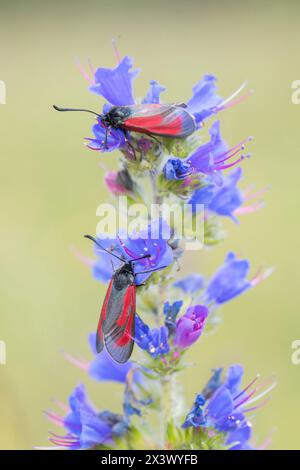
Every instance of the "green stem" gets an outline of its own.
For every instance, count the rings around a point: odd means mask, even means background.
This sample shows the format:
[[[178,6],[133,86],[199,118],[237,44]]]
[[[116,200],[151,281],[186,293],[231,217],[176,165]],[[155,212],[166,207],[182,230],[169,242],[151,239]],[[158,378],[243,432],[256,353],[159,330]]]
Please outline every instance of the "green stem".
[[[160,425],[160,435],[159,444],[161,449],[165,449],[167,446],[167,429],[168,423],[173,419],[174,401],[174,382],[175,378],[174,375],[170,376],[160,376],[160,411],[159,415]],[[156,318],[156,327],[158,328],[164,324],[163,307],[165,300],[166,289],[165,286],[159,285],[158,302],[158,306]],[[156,182],[157,176],[155,169],[150,172],[150,178],[154,204],[163,204],[163,196],[158,195]]]
[[[174,401],[173,391],[174,381],[175,380],[174,376],[161,377],[161,400],[160,404],[161,408],[160,412],[161,426],[161,449],[166,449],[168,446],[167,437],[167,433],[168,423],[172,422],[173,417]]]
[[[157,188],[156,180],[157,178],[157,173],[155,170],[151,170],[150,173],[150,179],[152,188],[153,196],[153,203],[156,204],[161,204],[163,201],[163,197],[158,195]]]

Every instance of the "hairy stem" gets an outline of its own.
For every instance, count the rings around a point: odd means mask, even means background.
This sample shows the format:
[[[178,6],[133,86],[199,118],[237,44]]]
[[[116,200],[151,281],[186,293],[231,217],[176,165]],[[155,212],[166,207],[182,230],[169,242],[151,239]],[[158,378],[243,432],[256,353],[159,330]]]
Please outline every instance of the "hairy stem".
[[[174,402],[174,383],[175,377],[172,375],[160,376],[160,411],[159,416],[160,434],[159,445],[161,449],[167,448],[167,426],[173,416]],[[166,293],[166,287],[159,284],[158,293],[158,308],[156,318],[156,327],[159,328],[164,325],[163,305],[164,305]],[[158,194],[157,187],[157,176],[155,170],[151,170],[150,173],[150,178],[152,190],[152,200],[154,204],[163,204],[163,197]]]
[[[161,401],[160,426],[161,434],[160,445],[161,449],[168,449],[169,447],[167,438],[167,434],[168,424],[174,420],[174,412],[176,408],[176,374],[172,374],[161,378]]]

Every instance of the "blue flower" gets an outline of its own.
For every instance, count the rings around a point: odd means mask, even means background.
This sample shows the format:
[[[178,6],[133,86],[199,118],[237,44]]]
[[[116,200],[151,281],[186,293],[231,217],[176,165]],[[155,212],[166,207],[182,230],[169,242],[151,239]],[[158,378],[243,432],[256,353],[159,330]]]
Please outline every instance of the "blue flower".
[[[187,415],[182,427],[200,427],[213,428],[218,432],[224,433],[226,438],[226,445],[236,444],[229,448],[232,450],[252,449],[248,442],[251,437],[251,425],[246,418],[246,414],[260,407],[262,403],[251,406],[264,396],[276,385],[272,384],[259,395],[255,396],[257,388],[251,389],[257,380],[257,376],[248,386],[241,390],[240,385],[243,374],[243,367],[239,365],[234,365],[229,368],[226,379],[222,382],[220,377],[221,369],[217,369],[202,393],[198,394],[191,410]]]
[[[154,359],[160,356],[168,353],[170,349],[168,341],[168,327],[164,326],[157,328],[150,329],[148,325],[147,326],[137,314],[136,316],[135,337],[135,341],[138,346],[142,349],[149,353]]]
[[[136,381],[134,377],[134,380],[127,381],[124,394],[123,408],[124,414],[129,420],[132,415],[142,416],[142,408],[149,405],[154,402],[151,397],[151,393],[147,389],[146,383],[143,383],[141,387]]]
[[[131,58],[126,55],[114,69],[106,68],[103,67],[96,70],[94,79],[95,83],[89,88],[92,92],[102,96],[110,103],[115,106],[130,105],[135,103],[132,86],[133,79],[137,76],[140,70],[132,70],[133,62]]]
[[[123,364],[120,364],[114,361],[105,349],[100,353],[97,353],[96,348],[96,333],[91,333],[88,337],[90,348],[94,357],[91,361],[87,361],[79,357],[74,356],[68,353],[64,352],[64,357],[71,363],[80,369],[87,372],[91,378],[99,382],[112,381],[124,384],[127,382],[129,376],[134,379],[135,384],[140,384],[143,382],[143,378],[139,368],[131,362],[129,361]]]
[[[226,387],[230,390],[232,394],[236,394],[240,388],[244,372],[244,368],[239,364],[231,365],[228,369],[227,376],[225,381]]]
[[[206,182],[208,183],[202,188],[196,189],[188,202],[192,205],[193,214],[204,207],[197,207],[197,205],[205,205],[208,210],[220,216],[224,216],[229,217],[236,222],[235,211],[241,207],[244,201],[242,192],[238,189],[237,185],[242,176],[242,170],[240,167],[235,169],[225,177],[224,176],[219,178],[218,184],[214,184],[211,177],[207,177]]]
[[[245,158],[251,155],[245,155],[240,153],[245,149],[244,144],[252,139],[250,137],[243,140],[231,148],[229,148],[227,144],[221,136],[220,127],[220,121],[215,121],[209,130],[210,136],[210,141],[200,146],[189,156],[184,161],[189,164],[193,173],[197,173],[199,172],[207,175],[211,175],[216,183],[220,185],[223,183],[219,172],[232,167],[238,164]],[[238,156],[234,161],[230,161],[234,156]]]
[[[92,82],[90,87],[90,91],[105,98],[107,102],[102,113],[107,113],[111,106],[126,106],[136,104],[133,91],[133,81],[139,72],[139,69],[133,69],[133,61],[129,56],[125,56],[115,68],[108,68],[104,67],[98,68],[94,74],[93,80],[87,79]],[[241,90],[243,86],[225,101],[217,95],[216,78],[212,75],[205,75],[193,88],[193,94],[191,98],[187,103],[186,108],[195,118],[197,124],[200,128],[202,121],[244,99],[243,97],[231,102]],[[124,135],[122,135],[115,129],[110,130],[111,135],[107,143],[107,148],[103,147],[104,135],[104,130],[100,122],[94,127],[95,139],[90,139],[90,148],[100,151],[120,149],[126,153],[128,147],[124,140]],[[145,97],[142,101],[143,104],[152,103],[156,104],[160,102],[160,94],[166,89],[153,79],[150,83],[150,87]],[[216,154],[221,160],[214,163],[209,171],[216,170],[215,166],[220,164],[230,157],[228,155]],[[86,71],[82,70],[85,77],[87,77]],[[129,151],[128,156],[130,159],[132,156]],[[202,149],[198,151],[201,153]]]
[[[96,333],[91,333],[89,336],[89,341],[90,347],[95,357],[90,364],[88,370],[89,375],[94,379],[98,381],[114,381],[122,383],[126,383],[127,373],[132,369],[133,365],[130,361],[124,364],[120,364],[111,359],[110,355],[104,350],[98,355],[95,347],[96,343]]]
[[[252,286],[251,281],[246,280],[250,267],[248,260],[240,260],[236,258],[235,254],[230,252],[225,259],[225,263],[214,275],[208,285],[206,291],[206,296],[207,302],[215,302],[219,304],[224,303],[239,295]]]
[[[97,258],[96,259],[92,266],[92,273],[94,278],[99,281],[104,283],[108,282],[111,278],[113,273],[113,266],[116,270],[121,264],[118,260],[103,250],[100,250],[96,244],[94,250]],[[123,256],[123,251],[120,245],[120,241],[116,238],[107,238],[101,237],[100,244],[106,249],[120,256]]]
[[[207,184],[207,185],[199,189],[195,190],[187,204],[191,204],[193,213],[194,215],[200,209],[202,213],[203,207],[204,205],[208,206],[213,197],[215,188],[215,185],[211,184]]]
[[[180,289],[184,292],[189,294],[193,294],[202,288],[203,288],[204,284],[204,278],[200,275],[197,273],[193,273],[177,281],[173,284],[174,287]]]
[[[182,428],[195,427],[206,426],[207,421],[206,420],[204,413],[204,406],[206,402],[206,401],[203,395],[199,394],[196,397],[194,404],[190,412],[188,413],[182,426]]]
[[[113,151],[117,149],[121,149],[125,148],[125,139],[124,132],[119,129],[110,129],[107,139],[107,145],[105,148],[104,144],[106,132],[106,128],[103,125],[99,119],[97,123],[92,128],[95,138],[85,138],[88,142],[87,146],[92,150],[99,151]]]
[[[237,188],[237,184],[242,176],[242,168],[236,168],[223,179],[223,183],[221,187],[216,187],[212,198],[208,205],[208,209],[213,212],[221,216],[226,216],[231,218],[235,221],[237,221],[236,216],[235,218],[234,213],[243,203],[243,199],[242,192]]]
[[[150,87],[147,93],[145,98],[142,101],[143,104],[147,104],[149,103],[156,104],[160,103],[160,94],[166,90],[166,88],[161,85],[156,81],[151,79],[150,83]]]
[[[134,415],[141,416],[142,414],[141,410],[135,406],[133,406],[131,402],[130,395],[128,395],[125,391],[124,397],[124,401],[123,406],[124,414],[129,417]]]
[[[59,447],[73,449],[85,449],[92,448],[99,445],[112,443],[113,437],[123,435],[127,430],[128,426],[123,417],[107,411],[99,413],[89,401],[85,391],[84,385],[78,385],[70,395],[69,400],[70,412],[63,418],[53,413],[46,413],[48,418],[53,422],[64,427],[69,432],[64,436],[53,434],[50,441]]]
[[[219,164],[220,158],[223,162],[223,158],[225,158],[228,152],[228,146],[221,136],[220,129],[220,121],[215,121],[211,127],[209,131],[210,135],[210,141],[200,146],[187,158],[187,162],[196,172],[200,172],[206,174],[210,174],[218,169],[218,165],[222,167],[222,163]]]
[[[190,113],[194,114],[197,124],[201,123],[202,121],[210,116],[217,111],[217,106],[221,104],[222,100],[223,99],[216,94],[217,87],[216,84],[216,77],[212,75],[205,75],[193,88],[193,95],[191,99],[187,102],[187,108]]]
[[[230,450],[254,450],[252,446],[248,443],[252,435],[252,429],[251,425],[247,422],[245,422],[244,424],[237,429],[235,431],[231,432],[226,442],[227,445],[234,444],[236,444],[230,447]]]
[[[165,178],[169,180],[182,180],[189,176],[191,172],[190,171],[190,165],[186,163],[181,159],[177,158],[170,158],[166,163],[163,169],[163,173]]]
[[[169,245],[168,242],[171,233],[169,225],[161,219],[156,219],[149,224],[146,230],[142,230],[139,232],[134,232],[123,241],[121,239],[122,235],[120,235],[121,245],[124,257],[128,260],[137,258],[144,255],[150,255],[150,256],[134,263],[135,273],[141,273],[135,277],[137,285],[141,284],[147,280],[152,273],[142,273],[145,271],[149,271],[158,270],[168,266],[173,262],[173,254],[172,249]]]
[[[129,236],[126,234],[122,240],[122,233],[118,234],[116,238],[112,239],[106,238],[98,235],[99,243],[105,248],[115,253],[129,261],[148,254],[151,255],[134,263],[134,272],[139,273],[135,279],[137,285],[141,284],[147,280],[153,271],[161,269],[170,265],[173,261],[173,253],[171,248],[168,243],[170,236],[170,228],[163,220],[159,219],[151,222],[146,230],[142,230],[138,233],[134,232]],[[122,263],[103,251],[95,244],[95,250],[97,259],[93,267],[93,273],[96,279],[103,281],[110,279],[113,273],[113,269],[117,269]]]
[[[217,389],[221,386],[222,382],[221,377],[222,379],[222,376],[223,368],[216,368],[218,369],[214,369],[212,375],[207,383],[201,393],[205,398],[205,399],[209,399]]]
[[[165,318],[164,322],[166,327],[168,328],[169,334],[170,335],[174,333],[176,328],[176,320],[179,312],[183,304],[183,301],[175,301],[172,305],[168,302],[165,303],[163,309],[163,313]]]

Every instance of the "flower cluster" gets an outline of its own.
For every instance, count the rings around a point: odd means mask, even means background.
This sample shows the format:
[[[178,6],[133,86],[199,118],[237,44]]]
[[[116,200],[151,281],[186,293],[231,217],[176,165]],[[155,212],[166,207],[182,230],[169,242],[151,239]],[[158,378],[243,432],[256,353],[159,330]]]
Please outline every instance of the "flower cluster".
[[[273,382],[262,390],[260,394],[255,395],[262,385],[256,386],[258,376],[242,389],[240,387],[244,371],[241,365],[233,365],[228,370],[226,379],[223,382],[221,378],[222,369],[216,369],[209,381],[201,393],[197,395],[192,408],[186,417],[182,427],[185,428],[193,427],[196,433],[200,428],[209,429],[211,434],[222,432],[225,436],[225,443],[230,446],[231,450],[249,450],[253,448],[249,442],[252,435],[252,427],[251,423],[247,418],[248,413],[253,412],[263,404],[262,398],[274,387],[275,383]]]
[[[122,413],[99,409],[90,403],[84,385],[77,385],[69,397],[69,407],[58,402],[61,412],[46,411],[46,417],[64,430],[58,434],[51,433],[50,441],[58,448],[79,449],[229,449],[253,449],[250,417],[263,403],[274,384],[257,385],[258,377],[242,388],[243,366],[232,365],[224,378],[222,368],[215,369],[209,381],[197,394],[192,409],[186,407],[175,413],[176,379],[186,365],[186,354],[213,326],[219,307],[254,287],[271,272],[260,270],[251,278],[249,261],[230,252],[223,263],[210,278],[203,273],[191,273],[185,277],[174,276],[184,252],[182,241],[177,237],[176,221],[167,221],[161,216],[153,220],[145,219],[142,227],[125,232],[121,228],[111,236],[97,232],[93,258],[79,257],[91,268],[94,279],[108,285],[97,332],[89,335],[91,358],[87,360],[65,352],[66,359],[98,382],[116,382],[124,388]],[[173,105],[162,105],[161,96],[167,89],[153,79],[144,98],[139,101],[135,98],[133,82],[139,73],[133,66],[133,60],[126,55],[114,68],[99,68],[88,73],[79,65],[80,70],[89,83],[89,90],[106,101],[98,108],[97,122],[92,128],[93,137],[87,138],[89,148],[101,154],[118,150],[120,154],[120,168],[104,174],[104,182],[113,197],[126,196],[130,204],[136,201],[145,205],[168,203],[186,204],[191,208],[192,218],[203,218],[205,230],[204,246],[220,242],[222,238],[220,223],[225,216],[237,222],[239,215],[250,213],[262,207],[264,190],[256,192],[239,186],[242,176],[242,161],[250,155],[244,149],[251,139],[247,137],[230,147],[221,135],[220,121],[214,119],[217,114],[244,100],[250,93],[240,94],[245,84],[228,98],[222,99],[218,94],[216,79],[213,75],[204,75],[193,88],[190,97]],[[164,428],[162,433],[146,432],[139,420],[147,420],[152,413],[159,416]],[[209,139],[204,144],[204,121],[213,119],[209,129]],[[184,118],[194,125],[194,132],[185,132]],[[126,351],[125,356],[114,354],[117,348]],[[134,344],[135,360],[129,359]],[[150,428],[155,420],[149,419]],[[172,412],[166,416],[166,408]]]

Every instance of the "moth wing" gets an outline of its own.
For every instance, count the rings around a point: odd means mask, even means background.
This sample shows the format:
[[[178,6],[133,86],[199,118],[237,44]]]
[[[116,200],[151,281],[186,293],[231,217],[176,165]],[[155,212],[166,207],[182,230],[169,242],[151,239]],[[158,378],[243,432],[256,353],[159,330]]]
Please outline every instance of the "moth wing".
[[[132,114],[124,121],[123,126],[126,130],[161,136],[182,137],[186,137],[195,131],[195,122],[193,116],[184,108],[180,106],[168,105],[151,104],[147,105],[141,105],[132,108]]]
[[[113,281],[111,280],[102,306],[96,334],[96,349],[97,353],[99,353],[103,350],[104,344],[103,329],[103,325],[107,317],[108,305],[109,301],[111,297],[111,293],[113,285]]]
[[[122,308],[118,311],[115,310],[113,315],[110,315],[110,318],[105,321],[103,328],[105,346],[108,352],[115,361],[119,363],[123,363],[127,362],[131,355],[134,346],[135,324],[136,296],[136,286],[133,284],[122,290],[123,296]]]

